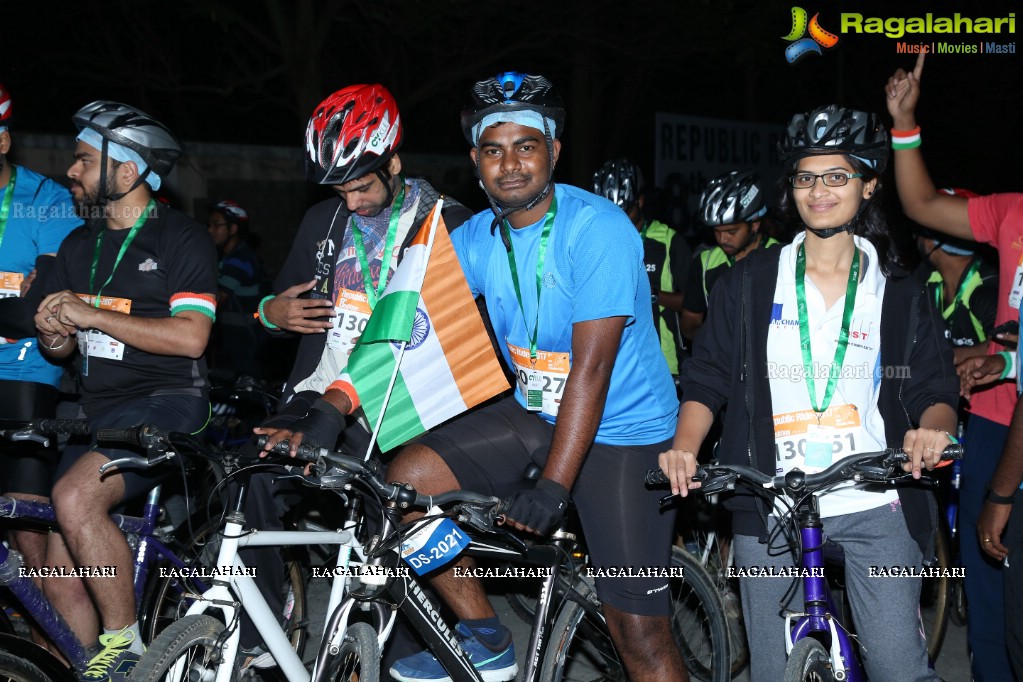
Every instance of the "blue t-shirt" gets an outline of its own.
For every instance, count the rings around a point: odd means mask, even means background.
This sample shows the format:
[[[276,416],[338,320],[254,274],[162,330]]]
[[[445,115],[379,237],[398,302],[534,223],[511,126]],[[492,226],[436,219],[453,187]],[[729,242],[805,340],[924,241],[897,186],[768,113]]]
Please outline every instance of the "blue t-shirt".
[[[545,258],[540,296],[537,348],[540,353],[571,355],[573,323],[618,316],[627,318],[611,378],[606,403],[595,441],[611,445],[634,445],[658,443],[674,436],[678,410],[676,393],[653,322],[650,286],[643,260],[643,245],[639,234],[624,212],[610,201],[574,187],[560,184],[555,187],[557,210]],[[536,275],[539,245],[544,219],[522,229],[509,230],[521,288],[524,313],[520,309],[509,267],[507,253],[499,232],[491,233],[492,212],[484,210],[450,235],[472,293],[484,296],[498,342],[510,367],[515,366],[509,344],[527,350],[537,313]],[[555,374],[555,381],[544,384],[546,402],[563,387]],[[525,407],[521,379],[516,398]],[[545,409],[541,414],[551,424],[556,417]]]
[[[18,166],[10,211],[0,247],[0,272],[27,275],[35,266],[36,259],[40,254],[55,253],[66,236],[83,222],[78,217],[69,191],[57,183],[29,169]],[[0,340],[0,379],[42,383],[55,386],[59,383],[61,368],[43,358],[36,346],[36,336],[19,340]],[[0,199],[4,190],[0,188]]]

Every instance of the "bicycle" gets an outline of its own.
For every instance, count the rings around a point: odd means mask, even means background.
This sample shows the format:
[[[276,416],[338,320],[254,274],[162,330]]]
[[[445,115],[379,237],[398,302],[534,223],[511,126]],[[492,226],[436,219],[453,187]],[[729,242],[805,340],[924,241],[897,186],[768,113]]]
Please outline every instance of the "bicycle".
[[[33,570],[23,567],[21,555],[0,544],[0,584],[20,604],[23,615],[30,617],[69,662],[70,667],[44,648],[20,638],[12,640],[18,645],[12,649],[6,646],[12,642],[6,638],[0,643],[9,656],[22,657],[25,669],[34,668],[46,673],[41,679],[76,679],[74,673],[83,673],[88,667],[90,656],[86,645],[79,641],[63,618],[32,580]],[[148,494],[141,517],[111,513],[111,518],[126,536],[133,550],[133,572],[134,594],[139,610],[140,628],[150,638],[160,629],[159,616],[166,600],[178,599],[187,592],[206,590],[203,580],[192,578],[182,581],[177,591],[165,594],[157,600],[152,591],[153,569],[158,567],[184,569],[188,566],[168,545],[175,542],[167,527],[161,526],[160,489],[158,485]],[[87,420],[42,419],[0,430],[0,436],[16,441],[34,441],[48,446],[48,436],[61,434],[86,435],[92,432]],[[58,528],[55,512],[50,504],[0,496],[0,518],[29,522],[54,530]],[[47,573],[57,567],[43,567]],[[8,623],[7,630],[13,632]]]
[[[843,624],[824,575],[824,529],[817,509],[816,494],[841,481],[892,483],[911,477],[900,468],[909,458],[898,448],[849,456],[836,462],[822,472],[809,474],[795,468],[782,476],[771,476],[745,465],[714,464],[698,467],[694,480],[701,481],[701,487],[692,491],[707,494],[734,490],[738,482],[754,491],[772,498],[787,498],[793,502],[790,510],[797,524],[799,541],[797,546],[805,599],[803,611],[785,613],[786,652],[788,659],[785,671],[785,682],[832,680],[862,682],[866,677],[853,644],[855,638],[850,628]],[[668,482],[666,475],[659,469],[647,473],[648,485],[662,485]],[[942,459],[962,458],[962,446],[957,445],[946,448]]]
[[[456,680],[481,680],[480,675],[465,656],[453,631],[441,620],[440,609],[422,590],[419,573],[432,572],[461,552],[527,567],[547,569],[537,608],[524,679],[563,680],[578,656],[587,658],[588,674],[603,679],[624,679],[624,671],[612,644],[590,581],[570,559],[574,541],[570,534],[557,534],[552,540],[527,543],[509,531],[495,527],[497,499],[463,490],[432,496],[419,495],[412,487],[383,482],[376,463],[302,445],[298,458],[315,462],[316,484],[323,488],[349,491],[353,497],[382,502],[381,526],[365,546],[365,562],[345,599],[335,600],[338,584],[332,590],[327,621],[312,672],[281,667],[287,680],[356,680],[370,682],[379,679],[379,651],[390,635],[399,610]],[[135,682],[194,679],[227,681],[233,673],[236,637],[231,612],[236,606],[222,597],[218,604],[208,600],[166,631],[153,643],[132,674]],[[708,582],[714,655],[714,682],[728,680],[728,632],[720,601]],[[404,509],[413,506],[431,509],[427,516],[403,528],[399,522]],[[239,565],[230,533],[222,545],[218,565]],[[248,610],[253,595],[233,588],[238,579],[231,577],[232,597]],[[425,528],[437,541],[420,546],[409,541]],[[210,607],[221,610],[223,618],[215,618],[205,613]],[[439,532],[431,525],[445,523]],[[449,513],[439,510],[451,505]]]

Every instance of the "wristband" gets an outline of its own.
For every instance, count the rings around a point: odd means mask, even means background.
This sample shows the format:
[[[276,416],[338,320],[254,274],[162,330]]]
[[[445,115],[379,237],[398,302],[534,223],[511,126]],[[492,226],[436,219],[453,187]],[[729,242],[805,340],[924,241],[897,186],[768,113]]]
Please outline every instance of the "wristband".
[[[996,493],[992,490],[989,487],[985,495],[985,501],[1000,505],[1009,505],[1013,504],[1013,496],[1003,496]]]
[[[329,385],[326,390],[337,390],[348,396],[352,406],[352,413],[361,405],[361,401],[353,385],[346,381],[338,379]]]
[[[269,330],[276,330],[280,328],[268,320],[266,316],[265,317],[264,307],[267,302],[276,296],[271,294],[263,298],[258,305],[258,310],[254,317],[258,317],[261,323]]]
[[[902,131],[892,128],[891,131],[892,140],[891,145],[894,150],[898,150],[915,148],[921,145],[920,127],[919,126],[907,131]]]
[[[946,431],[945,434],[949,440],[952,445],[958,445],[960,444],[957,438],[950,433]]]
[[[1003,380],[1007,378],[1014,368],[1015,363],[1012,354],[1007,351],[1001,351],[996,354],[1001,356],[1005,362],[1005,366],[998,380]]]
[[[40,343],[43,347],[49,350],[58,350],[64,347],[71,336],[65,336],[60,344],[52,345],[48,345],[45,343]]]

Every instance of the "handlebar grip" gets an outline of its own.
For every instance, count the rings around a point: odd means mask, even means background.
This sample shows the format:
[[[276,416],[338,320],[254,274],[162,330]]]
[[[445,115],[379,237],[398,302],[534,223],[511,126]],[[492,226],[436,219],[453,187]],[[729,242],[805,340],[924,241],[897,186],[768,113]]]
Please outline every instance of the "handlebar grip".
[[[142,427],[133,427],[129,428],[114,428],[100,429],[96,431],[96,440],[100,442],[115,443],[122,443],[139,446],[143,446],[141,435]]]
[[[646,485],[656,486],[669,484],[670,480],[666,474],[659,468],[657,469],[652,469],[647,472],[645,479]]]
[[[959,443],[951,444],[944,449],[941,459],[944,460],[953,460],[962,459],[964,453],[964,449],[963,445]]]
[[[53,419],[41,419],[36,424],[36,430],[43,433],[52,434],[87,435],[91,433],[91,423],[87,420]]]
[[[323,449],[305,444],[300,444],[294,456],[297,459],[309,462],[317,462]],[[268,452],[275,455],[289,456],[291,446],[288,440],[283,440],[279,442]],[[265,435],[261,435],[256,439],[257,447],[262,450],[265,446],[269,437]]]

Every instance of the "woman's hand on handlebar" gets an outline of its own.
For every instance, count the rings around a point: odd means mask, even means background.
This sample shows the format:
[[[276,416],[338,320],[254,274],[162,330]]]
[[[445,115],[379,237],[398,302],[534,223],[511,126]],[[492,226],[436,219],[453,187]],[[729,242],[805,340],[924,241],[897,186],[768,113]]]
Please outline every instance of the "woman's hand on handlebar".
[[[910,457],[910,461],[903,464],[903,470],[912,473],[914,479],[919,479],[923,468],[932,469],[939,465],[944,449],[950,445],[951,441],[947,432],[928,428],[918,428],[906,432],[903,445],[904,452]]]
[[[702,484],[692,480],[697,472],[697,457],[695,453],[685,450],[672,449],[661,453],[658,460],[659,466],[669,478],[673,495],[687,496],[689,490],[699,488]]]

